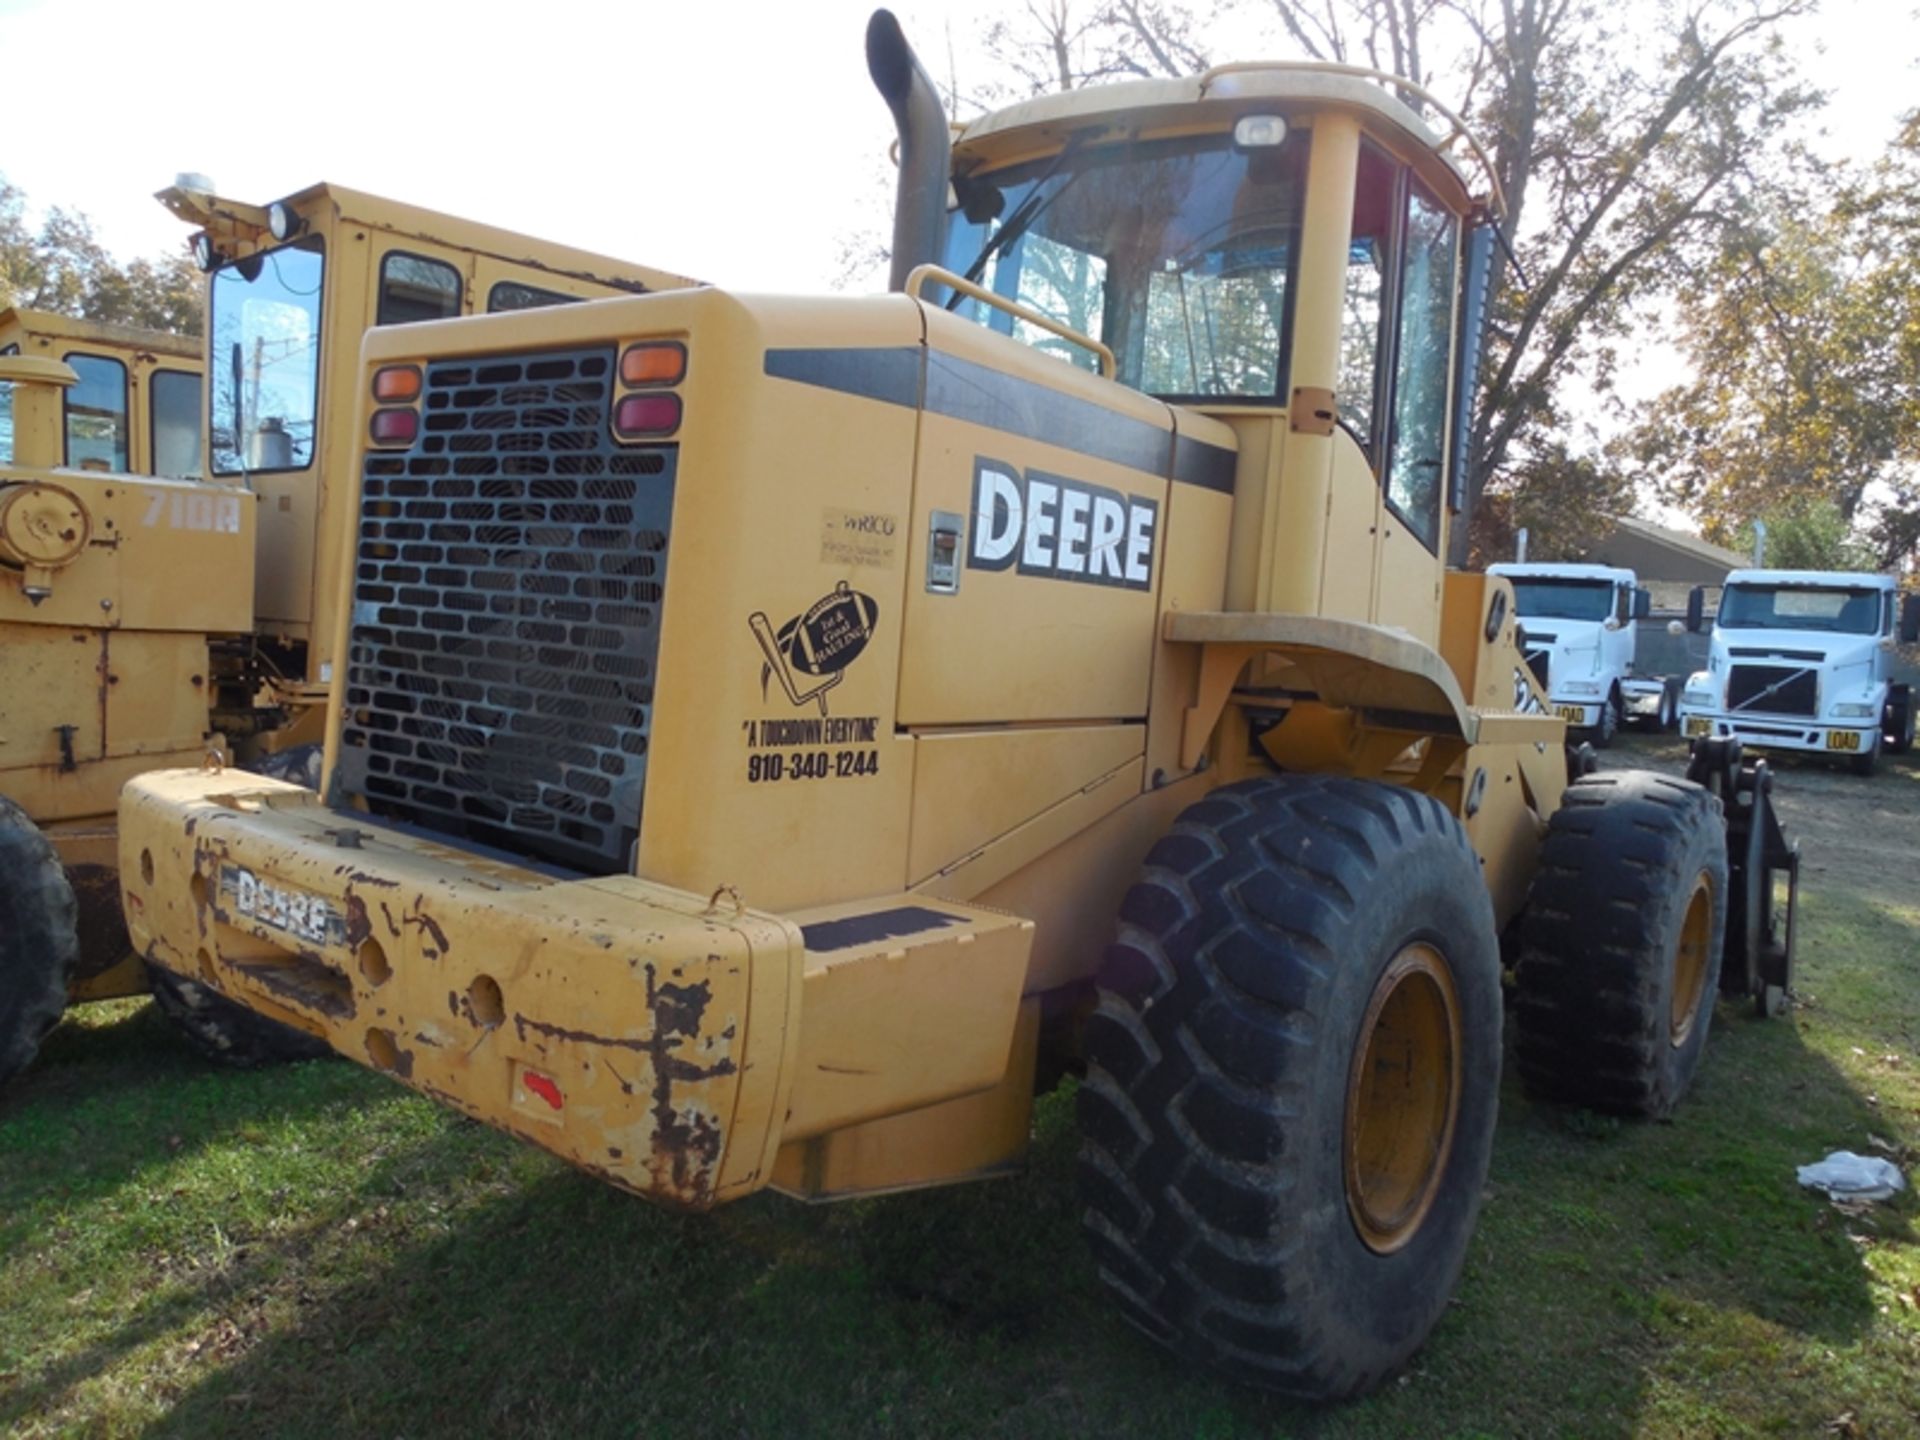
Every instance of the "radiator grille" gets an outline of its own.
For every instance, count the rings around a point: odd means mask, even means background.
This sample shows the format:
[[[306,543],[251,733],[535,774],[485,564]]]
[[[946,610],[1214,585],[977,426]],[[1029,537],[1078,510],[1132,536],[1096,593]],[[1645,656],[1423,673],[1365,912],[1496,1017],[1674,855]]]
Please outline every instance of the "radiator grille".
[[[1730,668],[1727,697],[1728,709],[1781,715],[1812,716],[1818,714],[1818,688],[1816,672],[1799,666],[1735,665]]]
[[[641,813],[678,447],[627,448],[611,439],[612,347],[432,363],[425,368],[421,436],[407,451],[370,452],[365,458],[336,802],[359,797],[375,815],[593,873],[624,872]]]

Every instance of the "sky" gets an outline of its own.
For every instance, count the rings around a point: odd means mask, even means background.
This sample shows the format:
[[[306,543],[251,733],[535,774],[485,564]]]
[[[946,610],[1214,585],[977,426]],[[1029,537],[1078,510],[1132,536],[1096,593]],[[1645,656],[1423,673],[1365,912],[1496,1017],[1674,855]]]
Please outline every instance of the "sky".
[[[869,0],[808,0],[779,4],[556,0],[512,8],[422,0],[187,7],[111,0],[0,0],[7,119],[0,168],[39,208],[56,204],[88,213],[108,247],[124,258],[183,244],[188,232],[150,197],[182,170],[211,175],[226,196],[262,204],[324,179],[746,290],[817,292],[836,278],[843,236],[884,221],[890,119],[866,75],[862,42]],[[1911,0],[1828,0],[1824,19],[1791,37],[1818,83],[1833,87],[1830,150],[1869,154],[1886,142],[1895,112],[1919,92],[1920,28]],[[1021,0],[904,0],[893,8],[935,74],[984,75],[977,41],[989,18]],[[1218,54],[1284,53],[1286,46],[1253,33],[1212,37]],[[77,89],[44,59],[67,50],[79,56],[86,78]],[[19,124],[36,110],[61,117],[54,125]]]
[[[262,204],[326,180],[744,290],[816,293],[835,283],[848,237],[886,226],[892,122],[866,74],[862,38],[871,0],[789,0],[785,3],[540,0],[536,4],[438,0],[277,0],[199,8],[150,0],[0,0],[0,59],[7,61],[0,169],[40,210],[55,204],[89,214],[106,246],[124,259],[184,245],[189,232],[150,197],[183,170],[208,174],[227,197]],[[1813,83],[1833,91],[1819,147],[1834,159],[1870,156],[1885,146],[1900,110],[1920,102],[1920,0],[1827,0],[1821,16],[1790,28],[1785,39]],[[931,70],[968,88],[989,72],[978,42],[988,23],[1025,0],[900,0],[893,7]],[[1298,53],[1243,18],[1240,31],[1209,34],[1217,56],[1267,59]],[[1665,349],[1622,382],[1622,406],[1650,399],[1678,377],[1679,356]],[[77,85],[51,60],[72,53],[85,75]],[[59,117],[57,124],[20,123],[37,112]]]

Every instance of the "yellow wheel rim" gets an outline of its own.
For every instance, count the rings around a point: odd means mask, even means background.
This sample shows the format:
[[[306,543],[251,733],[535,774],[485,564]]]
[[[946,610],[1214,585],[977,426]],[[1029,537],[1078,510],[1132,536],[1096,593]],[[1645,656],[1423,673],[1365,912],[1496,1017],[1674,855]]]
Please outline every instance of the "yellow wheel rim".
[[[1350,1216],[1362,1241],[1379,1254],[1400,1250],[1415,1236],[1433,1203],[1452,1148],[1459,1104],[1462,1038],[1459,1002],[1451,971],[1437,948],[1418,941],[1399,951],[1377,982],[1363,1019],[1347,1088],[1344,1135],[1345,1190]]]
[[[1703,872],[1695,883],[1676,942],[1673,966],[1673,982],[1670,1019],[1670,1041],[1675,1048],[1683,1045],[1692,1033],[1705,997],[1705,982],[1709,967],[1713,893],[1710,877]]]

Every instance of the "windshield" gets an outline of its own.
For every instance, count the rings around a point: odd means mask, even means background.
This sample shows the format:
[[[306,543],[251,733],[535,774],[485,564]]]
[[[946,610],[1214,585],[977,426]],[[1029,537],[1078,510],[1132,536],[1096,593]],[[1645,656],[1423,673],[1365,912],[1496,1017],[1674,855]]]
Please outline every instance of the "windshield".
[[[1275,149],[1234,150],[1226,137],[1104,146],[957,183],[963,206],[950,216],[945,266],[966,275],[989,244],[999,244],[973,277],[985,287],[1105,343],[1114,351],[1122,383],[1173,399],[1230,397],[1273,402],[1281,385],[1291,271],[1297,248],[1307,138],[1297,134]],[[965,299],[957,312],[1089,370],[1096,362],[1088,352],[989,306]]]
[[[1516,614],[1524,620],[1553,619],[1595,622],[1604,621],[1612,612],[1612,587],[1611,582],[1510,577],[1515,593]]]
[[[1725,589],[1717,618],[1718,626],[1731,629],[1780,629],[1868,635],[1878,632],[1881,609],[1880,591],[1863,587],[1764,586],[1738,585]]]
[[[210,404],[211,460],[215,474],[302,469],[312,463],[318,395],[319,347],[324,259],[319,237],[309,237],[278,249],[225,264],[214,272],[211,285]]]

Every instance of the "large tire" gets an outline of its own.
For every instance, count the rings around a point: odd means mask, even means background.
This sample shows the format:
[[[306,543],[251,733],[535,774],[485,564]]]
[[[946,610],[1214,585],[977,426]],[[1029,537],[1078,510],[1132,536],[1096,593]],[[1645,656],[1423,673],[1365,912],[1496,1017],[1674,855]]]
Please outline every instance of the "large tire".
[[[1883,727],[1885,738],[1885,751],[1889,754],[1907,754],[1913,749],[1916,733],[1915,697],[1908,685],[1893,686],[1893,693],[1886,706]]]
[[[1882,736],[1876,733],[1871,736],[1869,746],[1865,751],[1857,753],[1848,758],[1850,772],[1858,776],[1871,777],[1876,771],[1882,746]]]
[[[1518,929],[1515,1008],[1517,1065],[1530,1090],[1542,1097],[1617,1113],[1665,1117],[1686,1091],[1704,1054],[1728,924],[1726,835],[1720,801],[1696,784],[1646,772],[1619,771],[1589,776],[1569,787],[1552,819]]]
[[[8,1082],[32,1063],[44,1038],[62,1016],[79,953],[76,897],[51,843],[19,806],[0,796],[0,1085]]]
[[[197,1052],[213,1062],[237,1069],[322,1057],[333,1053],[325,1041],[253,1012],[205,986],[156,966],[149,966],[155,1002]]]
[[[1619,691],[1615,688],[1600,702],[1597,723],[1587,731],[1587,739],[1597,749],[1606,749],[1613,743],[1622,725],[1623,706]]]
[[[1313,1398],[1338,1398],[1368,1390],[1410,1359],[1444,1312],[1478,1215],[1496,1115],[1502,1009],[1494,913],[1476,858],[1458,822],[1435,800],[1401,788],[1328,777],[1290,776],[1224,786],[1188,809],[1153,850],[1125,901],[1086,1032],[1087,1074],[1080,1091],[1083,1222],[1101,1276],[1129,1319],[1156,1340],[1241,1382]]]

